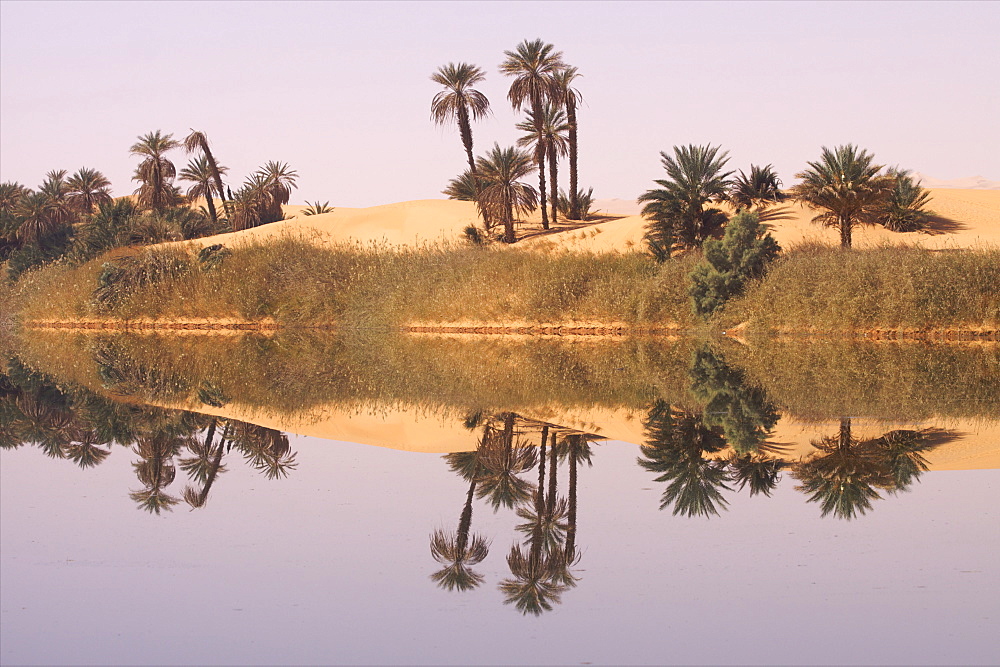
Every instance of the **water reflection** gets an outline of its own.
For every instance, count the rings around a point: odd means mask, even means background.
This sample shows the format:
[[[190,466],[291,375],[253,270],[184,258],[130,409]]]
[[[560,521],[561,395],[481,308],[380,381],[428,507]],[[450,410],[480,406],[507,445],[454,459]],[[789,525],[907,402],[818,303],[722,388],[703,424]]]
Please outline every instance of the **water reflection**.
[[[189,346],[176,353],[146,341],[118,337],[88,341],[86,363],[61,361],[64,372],[79,381],[44,375],[13,356],[0,380],[0,445],[7,450],[29,445],[85,469],[103,464],[117,447],[127,447],[135,458],[129,496],[141,510],[160,515],[184,503],[192,509],[205,508],[222,477],[239,462],[268,479],[283,479],[298,467],[286,432],[242,418],[241,404],[262,409],[260,398],[244,385],[257,378],[272,389],[295,385],[300,402],[371,410],[399,404],[434,407],[433,415],[464,427],[468,443],[443,457],[445,466],[464,481],[457,524],[430,529],[428,543],[435,569],[428,574],[433,584],[452,592],[469,592],[487,584],[482,567],[499,537],[480,534],[472,526],[476,504],[517,518],[503,573],[493,583],[505,603],[525,615],[539,615],[554,608],[581,580],[577,519],[580,468],[593,465],[594,444],[604,438],[578,420],[572,427],[546,416],[569,410],[613,409],[641,415],[638,465],[661,484],[659,507],[677,517],[709,519],[726,513],[736,493],[769,498],[787,473],[805,502],[818,504],[821,516],[851,521],[875,509],[875,503],[912,488],[929,468],[926,455],[958,435],[940,428],[886,429],[874,438],[854,435],[854,418],[826,412],[839,419],[838,432],[812,439],[809,453],[794,452],[774,434],[792,399],[774,399],[778,387],[755,367],[762,363],[743,349],[688,341],[668,348],[637,342],[586,352],[541,342],[531,348],[507,348],[519,368],[525,358],[535,364],[522,375],[465,372],[474,365],[454,367],[463,391],[450,395],[445,384],[447,360],[423,360],[433,381],[405,373],[410,342],[398,342],[403,351],[386,354],[390,371],[380,371],[370,349],[343,342],[326,343],[337,361],[364,359],[363,368],[346,363],[322,369],[318,358],[307,361],[311,385],[290,358],[283,357],[277,375],[256,367],[288,344],[282,341],[240,340],[232,363],[242,369],[239,379],[203,362]],[[960,415],[991,415],[997,399],[988,378],[995,372],[997,353],[989,349],[960,354],[948,349],[945,362],[954,368],[983,369],[968,384],[984,388],[967,403],[947,408]],[[538,399],[515,393],[518,377],[537,382]],[[936,364],[927,364],[931,377],[944,377],[943,394],[954,380]],[[834,393],[830,405],[858,405],[858,397]],[[805,387],[821,373],[814,364],[796,382]],[[277,415],[295,412],[274,389]],[[919,376],[919,363],[898,371],[909,379]],[[873,386],[882,376],[873,376],[853,386]],[[407,393],[423,381],[426,394]],[[161,406],[197,406],[198,412]],[[927,393],[915,404],[926,410]]]

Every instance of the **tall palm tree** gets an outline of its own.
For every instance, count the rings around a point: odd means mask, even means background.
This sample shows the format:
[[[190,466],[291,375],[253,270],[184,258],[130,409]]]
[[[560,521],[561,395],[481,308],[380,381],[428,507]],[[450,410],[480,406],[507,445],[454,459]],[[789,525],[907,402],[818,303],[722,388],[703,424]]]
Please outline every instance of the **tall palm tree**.
[[[479,172],[488,186],[484,188],[480,195],[483,205],[497,212],[504,227],[504,242],[511,243],[515,241],[513,221],[515,216],[529,213],[535,209],[538,201],[536,191],[530,186],[519,181],[531,173],[534,169],[530,155],[513,147],[501,148],[496,143],[490,153],[479,158],[478,166]]]
[[[159,129],[138,138],[137,142],[130,148],[130,154],[143,158],[132,179],[141,183],[140,187],[135,191],[141,206],[159,212],[176,203],[177,197],[172,182],[176,174],[175,165],[164,156],[169,151],[179,147],[180,143],[174,140],[171,134],[162,135]]]
[[[722,171],[728,160],[728,152],[719,153],[719,147],[690,145],[673,147],[673,156],[661,151],[661,162],[669,179],[653,181],[662,187],[649,190],[639,197],[638,202],[645,204],[642,213],[651,220],[647,233],[650,249],[659,260],[670,256],[671,245],[676,244],[683,248],[699,247],[705,239],[717,235],[728,217],[717,208],[705,208],[710,204],[722,202],[726,199],[730,183],[727,179],[733,173]]]
[[[554,77],[558,86],[558,97],[565,106],[567,119],[569,127],[569,147],[570,195],[568,219],[573,220],[580,220],[584,212],[581,208],[578,181],[578,129],[576,109],[583,100],[581,93],[572,85],[575,79],[581,76],[576,67],[567,66],[556,73]]]
[[[221,176],[226,173],[227,169],[219,166],[212,152],[206,135],[202,132],[192,129],[184,141],[185,150],[189,153],[200,150],[206,161],[215,185],[215,191],[222,201],[226,217],[232,221],[232,212],[225,196],[225,192]]]
[[[533,116],[533,111],[528,111],[528,120],[516,125],[516,129],[528,133],[517,140],[517,145],[523,147],[533,147],[537,153],[540,146],[548,161],[550,176],[551,224],[557,223],[558,157],[566,155],[569,145],[567,134],[569,128],[565,114],[561,108],[552,104],[546,104],[544,108],[544,116],[541,123],[537,123]]]
[[[533,114],[537,135],[543,134],[541,124],[544,117],[543,107],[546,100],[559,97],[559,85],[554,77],[557,72],[565,67],[561,52],[554,51],[553,45],[544,43],[540,38],[532,41],[525,40],[513,51],[505,51],[506,60],[500,65],[500,70],[504,75],[515,77],[508,92],[508,98],[515,110],[520,110],[523,106],[528,105]],[[539,196],[541,205],[543,229],[549,229],[546,207],[545,171],[544,167],[545,155],[539,146],[535,153],[535,160],[539,173]]]
[[[808,162],[809,168],[795,175],[803,181],[791,189],[792,196],[814,209],[824,211],[812,221],[839,228],[842,248],[850,248],[852,244],[852,228],[863,221],[864,214],[886,197],[895,183],[895,178],[880,173],[882,165],[874,164],[874,156],[849,144],[831,149],[823,146],[821,159],[816,162]]]
[[[431,105],[431,118],[437,124],[442,125],[452,122],[457,122],[469,165],[469,169],[473,176],[472,184],[475,188],[477,168],[473,154],[473,136],[470,122],[485,117],[490,111],[487,96],[472,87],[485,79],[485,72],[477,66],[466,63],[450,63],[440,68],[429,78],[445,88],[434,96]]]
[[[218,222],[218,218],[213,199],[217,196],[223,198],[224,194],[218,190],[218,182],[215,175],[226,174],[229,168],[219,165],[210,165],[207,156],[203,154],[195,159],[191,159],[186,167],[179,174],[179,180],[190,182],[194,184],[187,189],[186,194],[189,198],[205,197],[209,216],[213,224]]]
[[[111,202],[113,198],[110,192],[111,183],[99,170],[82,167],[67,180],[67,199],[70,207],[80,214],[91,214],[100,204]]]

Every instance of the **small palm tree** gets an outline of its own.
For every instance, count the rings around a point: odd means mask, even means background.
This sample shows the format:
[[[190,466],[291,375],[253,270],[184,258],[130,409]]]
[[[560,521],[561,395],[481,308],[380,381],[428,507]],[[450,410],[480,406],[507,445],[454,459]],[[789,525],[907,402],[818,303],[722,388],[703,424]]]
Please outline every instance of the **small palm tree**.
[[[727,219],[726,215],[718,208],[705,208],[710,204],[726,200],[730,183],[727,179],[733,173],[722,171],[728,160],[728,152],[719,153],[719,147],[690,145],[673,147],[673,156],[661,151],[661,161],[669,179],[654,181],[661,187],[649,190],[639,197],[638,202],[644,204],[642,214],[650,219],[646,239],[651,251],[658,260],[669,258],[673,244],[684,248],[699,247],[705,239],[718,235]]]
[[[321,203],[318,200],[311,204],[307,201],[308,206],[302,212],[303,215],[308,216],[330,213],[334,211],[334,207],[329,206],[329,201]]]
[[[540,150],[544,153],[548,162],[550,175],[551,213],[551,224],[557,223],[558,157],[566,155],[569,144],[567,135],[569,128],[564,112],[561,108],[552,104],[547,104],[544,109],[544,117],[540,123],[535,121],[532,110],[528,112],[528,120],[516,125],[516,129],[527,133],[517,140],[517,145],[523,147],[532,147],[536,153]]]
[[[68,191],[66,197],[71,208],[79,214],[91,214],[101,203],[108,203],[112,201],[110,190],[111,183],[99,170],[83,167],[67,180]]]
[[[15,214],[20,221],[15,232],[16,238],[22,243],[38,243],[46,237],[54,233],[60,227],[60,217],[50,196],[43,192],[30,192],[20,198],[15,209]]]
[[[174,164],[165,157],[166,153],[180,146],[179,142],[175,141],[170,134],[162,135],[159,129],[138,138],[137,142],[130,148],[130,154],[144,158],[137,168],[132,180],[140,182],[140,186],[135,192],[141,206],[157,211],[161,211],[168,207],[177,203],[178,199],[177,191],[172,184],[176,171]]]
[[[431,80],[445,88],[435,95],[431,104],[431,118],[437,124],[442,125],[452,122],[457,122],[471,172],[474,178],[477,170],[473,153],[473,136],[470,122],[485,117],[490,111],[488,98],[472,86],[485,80],[485,72],[477,66],[467,63],[449,64],[441,67],[431,76]],[[473,179],[474,187],[477,182]]]
[[[912,232],[924,229],[934,213],[926,208],[932,196],[913,177],[909,171],[891,167],[885,174],[895,180],[884,198],[876,202],[865,221],[874,224],[880,224],[894,232]]]
[[[579,190],[576,192],[575,197],[568,196],[566,192],[560,189],[557,198],[557,206],[566,219],[586,221],[590,219],[594,202],[593,187],[587,189],[587,191]],[[573,202],[575,198],[578,214],[576,218],[571,218]]]
[[[218,165],[210,148],[207,136],[202,132],[192,129],[190,134],[184,140],[185,149],[189,153],[199,150],[201,151],[214,181],[215,191],[222,201],[227,219],[232,219],[232,213],[228,202],[225,197],[225,192],[221,176],[226,173],[227,169]]]
[[[187,166],[180,172],[179,179],[193,184],[186,190],[186,195],[191,199],[204,196],[210,220],[214,223],[218,223],[218,217],[214,203],[214,196],[221,198],[225,196],[218,189],[216,174],[224,174],[228,171],[227,167],[219,165],[214,166],[210,164],[207,158],[204,154],[189,161]]]
[[[771,164],[765,166],[751,165],[750,174],[746,174],[741,170],[738,176],[733,179],[732,186],[729,193],[729,199],[738,211],[752,211],[757,213],[759,218],[763,222],[780,218],[776,211],[767,210],[785,200],[785,196],[781,190],[782,183]]]
[[[478,170],[485,182],[490,184],[480,193],[480,199],[486,207],[497,212],[499,220],[504,226],[504,242],[511,243],[515,241],[513,221],[515,215],[527,214],[535,210],[538,201],[536,191],[530,186],[520,181],[535,170],[530,155],[513,147],[501,148],[496,143],[488,155],[479,158]]]
[[[852,228],[864,220],[864,215],[885,198],[895,183],[894,177],[880,174],[882,166],[874,163],[874,156],[850,144],[830,149],[823,146],[821,159],[817,162],[808,162],[809,169],[795,175],[803,181],[791,189],[792,196],[814,209],[824,211],[812,221],[839,228],[842,248],[850,248],[852,243]]]
[[[516,111],[527,105],[531,109],[536,134],[542,135],[543,106],[546,100],[559,99],[560,93],[560,86],[554,76],[565,67],[561,52],[554,51],[553,45],[544,43],[540,38],[532,41],[525,40],[513,51],[505,51],[506,60],[499,66],[502,74],[514,77],[507,97]],[[535,160],[539,175],[539,196],[541,205],[543,229],[549,229],[546,208],[545,171],[544,167],[545,153],[538,148],[535,153]]]

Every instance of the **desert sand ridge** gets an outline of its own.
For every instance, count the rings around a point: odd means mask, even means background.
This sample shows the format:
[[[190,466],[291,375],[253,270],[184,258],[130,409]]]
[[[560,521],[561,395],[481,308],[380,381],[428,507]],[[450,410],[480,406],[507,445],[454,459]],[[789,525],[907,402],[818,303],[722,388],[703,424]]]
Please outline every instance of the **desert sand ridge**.
[[[334,212],[310,216],[302,214],[303,206],[286,206],[286,215],[295,216],[266,226],[184,242],[200,247],[217,243],[235,245],[289,236],[300,236],[321,245],[333,243],[383,244],[393,246],[417,247],[423,244],[461,241],[466,227],[480,222],[476,206],[472,202],[433,199],[402,202],[366,208],[335,208]],[[855,229],[854,247],[865,248],[887,245],[908,244],[936,250],[1000,246],[1000,190],[972,189],[932,189],[929,207],[940,217],[931,232],[894,233],[880,227],[862,226]],[[606,213],[600,219],[587,224],[560,222],[551,232],[541,233],[538,213],[518,227],[518,235],[525,237],[513,247],[536,250],[561,250],[599,253],[641,250],[646,221],[639,215],[614,214],[636,210],[637,204],[620,200],[598,200],[596,208]],[[840,245],[837,230],[810,222],[817,213],[799,204],[793,203],[783,207],[788,217],[772,222],[772,233],[784,249],[806,242],[818,242],[832,246]]]

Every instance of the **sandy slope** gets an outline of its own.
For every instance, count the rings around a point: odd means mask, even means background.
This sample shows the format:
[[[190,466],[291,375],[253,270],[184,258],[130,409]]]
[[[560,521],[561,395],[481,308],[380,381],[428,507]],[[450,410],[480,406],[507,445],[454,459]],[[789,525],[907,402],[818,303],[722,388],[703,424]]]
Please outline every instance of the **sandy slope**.
[[[286,213],[294,218],[257,228],[190,241],[197,246],[223,243],[231,245],[287,235],[301,235],[318,243],[342,242],[367,244],[380,243],[396,246],[411,246],[442,241],[461,241],[466,226],[480,223],[473,203],[450,200],[418,200],[365,208],[337,208],[331,213],[313,216],[301,215],[302,206],[286,206]],[[939,223],[933,233],[892,233],[880,227],[863,227],[855,229],[854,244],[861,248],[886,244],[909,243],[935,249],[966,248],[984,244],[1000,245],[1000,190],[966,189],[933,189],[930,207],[946,221]],[[562,222],[548,233],[540,229],[540,215],[537,211],[528,221],[518,224],[519,248],[567,250],[598,252],[623,252],[641,248],[646,221],[639,215],[621,215],[638,209],[634,203],[623,200],[601,200],[598,207],[607,213],[602,220],[582,225]],[[832,245],[839,244],[838,231],[810,222],[816,213],[796,203],[785,207],[789,218],[773,222],[773,234],[785,249],[803,242],[817,241]]]
[[[853,241],[855,246],[861,248],[890,244],[908,243],[934,249],[967,248],[985,244],[1000,245],[1000,191],[971,189],[934,189],[929,207],[939,216],[948,220],[936,223],[934,233],[893,233],[881,227],[860,227],[855,229]],[[582,229],[526,239],[523,245],[559,249],[599,252],[641,247],[645,223],[641,216],[631,215]],[[817,241],[831,245],[839,245],[839,235],[836,229],[821,226],[810,221],[817,214],[798,203],[785,207],[789,218],[775,221],[772,225],[772,233],[784,249],[805,242]],[[608,200],[608,209],[625,210],[624,204],[617,200]]]

